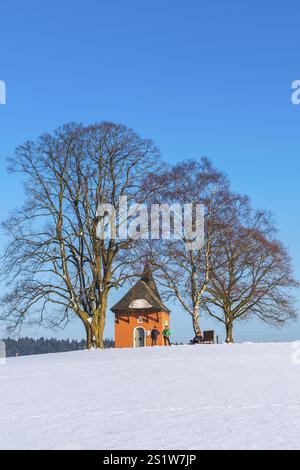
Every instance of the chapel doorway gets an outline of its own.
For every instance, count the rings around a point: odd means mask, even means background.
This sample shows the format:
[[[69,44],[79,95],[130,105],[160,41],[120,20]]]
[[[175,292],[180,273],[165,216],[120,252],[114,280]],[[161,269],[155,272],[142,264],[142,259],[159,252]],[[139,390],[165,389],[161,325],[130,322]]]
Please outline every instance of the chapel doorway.
[[[135,329],[134,338],[134,346],[137,347],[144,347],[145,345],[145,331],[143,328],[139,327]]]

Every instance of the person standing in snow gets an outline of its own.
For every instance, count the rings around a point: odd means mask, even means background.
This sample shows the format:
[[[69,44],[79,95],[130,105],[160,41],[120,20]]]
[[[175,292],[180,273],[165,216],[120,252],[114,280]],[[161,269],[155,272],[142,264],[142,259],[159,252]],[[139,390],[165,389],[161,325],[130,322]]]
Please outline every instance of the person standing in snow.
[[[171,345],[170,340],[170,334],[171,334],[170,330],[167,325],[163,331],[163,335],[164,341],[165,346],[169,346]]]
[[[158,330],[156,326],[154,326],[151,332],[152,346],[155,346],[157,341],[158,335],[161,333]]]

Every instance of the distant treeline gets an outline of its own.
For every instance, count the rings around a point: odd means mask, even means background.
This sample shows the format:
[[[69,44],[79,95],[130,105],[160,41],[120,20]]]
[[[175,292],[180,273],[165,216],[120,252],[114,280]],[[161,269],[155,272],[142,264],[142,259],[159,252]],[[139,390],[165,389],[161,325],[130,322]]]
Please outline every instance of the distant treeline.
[[[48,339],[43,337],[38,339],[35,339],[27,337],[23,337],[16,340],[11,338],[4,339],[5,344],[6,348],[6,357],[20,356],[51,353],[73,351],[86,349],[86,341],[84,340],[79,341],[75,340],[63,339],[58,339],[52,338]],[[110,348],[114,347],[114,341],[107,339],[103,342],[105,343],[105,348]]]

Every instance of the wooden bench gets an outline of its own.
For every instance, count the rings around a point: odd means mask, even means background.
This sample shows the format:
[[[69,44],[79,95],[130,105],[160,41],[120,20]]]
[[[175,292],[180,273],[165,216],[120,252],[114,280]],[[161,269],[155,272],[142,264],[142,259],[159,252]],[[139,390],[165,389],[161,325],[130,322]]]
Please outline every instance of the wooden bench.
[[[201,341],[199,342],[202,344],[214,344],[215,342],[215,332],[212,330],[208,330],[210,331],[203,331],[203,337]]]

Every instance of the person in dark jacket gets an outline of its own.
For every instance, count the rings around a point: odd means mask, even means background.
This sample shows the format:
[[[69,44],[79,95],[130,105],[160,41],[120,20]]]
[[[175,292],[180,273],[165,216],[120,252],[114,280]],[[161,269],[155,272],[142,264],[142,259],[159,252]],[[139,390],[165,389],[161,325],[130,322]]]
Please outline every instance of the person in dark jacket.
[[[203,339],[203,338],[202,334],[199,334],[195,336],[193,340],[191,340],[191,344],[201,344]]]
[[[155,346],[157,342],[157,339],[160,333],[157,328],[158,327],[154,326],[151,332],[152,346]]]

